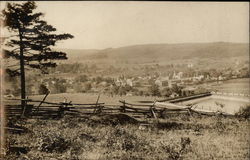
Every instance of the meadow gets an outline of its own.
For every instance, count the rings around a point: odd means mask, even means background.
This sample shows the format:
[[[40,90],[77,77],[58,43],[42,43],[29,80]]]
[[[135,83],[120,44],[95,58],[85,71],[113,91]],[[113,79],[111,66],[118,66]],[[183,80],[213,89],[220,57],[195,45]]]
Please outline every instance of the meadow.
[[[220,111],[231,114],[233,114],[237,113],[240,109],[241,108],[243,108],[250,104],[250,102],[249,97],[238,97],[218,95],[211,95],[213,96],[206,97],[190,100],[184,102],[180,102],[179,104],[184,105],[190,104],[194,104],[194,107],[198,109],[203,109],[213,111],[215,112],[219,110]]]
[[[250,88],[250,79],[248,78],[243,78],[241,79],[233,79],[225,81],[221,83],[213,83],[211,84],[211,88],[214,90],[216,90],[220,92],[235,93],[246,94],[250,94],[249,90]]]
[[[98,94],[94,93],[62,93],[58,94],[49,94],[49,95],[46,100],[46,101],[53,102],[63,102],[66,98],[67,102],[72,101],[72,103],[96,103],[98,96]],[[158,97],[148,96],[127,96],[123,95],[123,96],[114,95],[112,96],[104,94],[100,94],[99,102],[100,102],[111,105],[120,105],[119,100],[127,100],[125,101],[137,103],[140,101],[154,101],[155,99],[159,99]],[[30,96],[29,98],[36,100],[40,100],[43,99],[44,95],[37,95],[35,96]]]
[[[141,118],[133,118],[126,114],[101,114],[91,115],[81,114],[78,116],[66,115],[62,118],[52,119],[17,119],[13,118],[9,119],[7,123],[9,127],[22,129],[20,131],[8,130],[6,137],[7,141],[6,146],[6,155],[3,159],[10,160],[107,160],[114,159],[131,160],[149,160],[153,159],[160,160],[205,160],[216,159],[247,160],[250,156],[250,138],[249,131],[250,127],[249,114],[249,106],[248,108],[248,114],[245,118],[241,117],[225,117],[221,115],[213,116],[206,116],[193,113],[192,115],[186,114],[167,114],[163,117],[156,119],[147,117]],[[75,103],[95,103],[99,94],[80,93],[72,94],[63,93],[61,94],[50,94],[45,101],[54,102],[62,102],[66,100]],[[125,100],[132,103],[139,103],[139,101],[152,101],[158,97],[124,96],[117,96],[101,95],[99,101],[108,104],[113,104],[118,105],[120,100]],[[34,100],[41,100],[44,95],[29,96]]]
[[[38,119],[18,120],[12,119],[8,124],[24,129],[24,132],[8,132],[7,137],[7,153],[6,160],[85,160],[100,159],[98,160],[121,159],[125,160],[134,159],[180,160],[182,159],[199,160],[221,159],[244,160],[249,159],[250,153],[249,142],[250,144],[249,125],[249,120],[241,118],[233,118],[217,116],[211,117],[195,115],[191,116],[185,115],[168,116],[163,119],[153,120],[147,125],[142,125],[142,123],[126,115],[119,114],[117,115],[98,115],[88,116],[84,115],[77,117],[66,116],[61,119]]]

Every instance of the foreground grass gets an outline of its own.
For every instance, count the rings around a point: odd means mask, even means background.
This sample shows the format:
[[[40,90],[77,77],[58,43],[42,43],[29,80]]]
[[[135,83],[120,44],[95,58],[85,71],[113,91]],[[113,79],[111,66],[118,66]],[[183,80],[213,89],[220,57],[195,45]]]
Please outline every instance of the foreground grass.
[[[182,115],[170,117],[154,122],[149,125],[142,126],[136,121],[128,116],[120,115],[103,115],[101,116],[93,116],[71,117],[67,116],[59,120],[45,120],[31,119],[20,121],[11,120],[11,125],[20,126],[28,130],[24,133],[9,133],[7,146],[11,146],[5,159],[8,160],[41,160],[57,160],[108,159],[173,159],[195,159],[199,160],[204,159],[229,159],[238,160],[249,159],[250,154],[249,149],[250,140],[249,133],[249,120],[243,119],[216,117],[203,117],[197,116],[191,117],[186,115]]]

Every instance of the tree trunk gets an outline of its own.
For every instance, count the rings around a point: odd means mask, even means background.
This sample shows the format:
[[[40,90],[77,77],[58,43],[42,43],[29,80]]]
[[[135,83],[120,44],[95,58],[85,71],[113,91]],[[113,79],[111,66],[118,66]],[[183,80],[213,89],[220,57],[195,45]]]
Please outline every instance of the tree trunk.
[[[20,74],[21,74],[20,78],[21,84],[21,100],[22,98],[21,102],[22,108],[25,109],[26,103],[27,102],[23,99],[26,99],[25,81],[25,74],[24,63],[24,59],[23,52],[24,48],[22,38],[22,33],[19,29],[20,46]]]

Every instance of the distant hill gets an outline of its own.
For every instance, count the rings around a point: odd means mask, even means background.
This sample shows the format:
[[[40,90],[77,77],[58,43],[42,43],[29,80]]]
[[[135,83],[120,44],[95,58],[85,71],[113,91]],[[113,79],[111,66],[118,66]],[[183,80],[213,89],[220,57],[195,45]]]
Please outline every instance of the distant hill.
[[[150,44],[136,45],[117,48],[112,48],[101,50],[79,50],[65,49],[64,51],[68,53],[69,60],[76,60],[80,61],[90,59],[94,60],[95,59],[117,59],[128,60],[128,61],[132,60],[136,60],[140,59],[141,61],[154,60],[160,61],[171,60],[185,59],[200,58],[210,58],[221,59],[233,57],[249,57],[249,44],[245,43],[235,43],[217,42],[214,43],[195,43],[173,44]]]

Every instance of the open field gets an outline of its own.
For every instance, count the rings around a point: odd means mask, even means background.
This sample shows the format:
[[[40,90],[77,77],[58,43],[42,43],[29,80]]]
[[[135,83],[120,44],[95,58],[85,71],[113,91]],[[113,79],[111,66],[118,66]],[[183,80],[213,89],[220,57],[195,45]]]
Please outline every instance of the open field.
[[[244,78],[240,79],[234,79],[225,81],[221,83],[212,83],[211,86],[213,90],[216,90],[220,92],[234,93],[249,94],[250,94],[250,79],[248,78]]]
[[[65,97],[67,100],[68,101],[72,101],[72,103],[95,103],[98,97],[98,94],[84,93],[63,93],[61,94],[51,94],[47,97],[46,101],[53,102],[63,102]],[[119,104],[119,100],[128,100],[128,102],[149,101],[153,101],[158,98],[156,97],[152,97],[148,96],[142,97],[144,96],[120,96],[116,95],[112,96],[106,95],[101,94],[100,97],[99,102],[102,102],[106,104],[116,105]],[[29,98],[31,98],[35,100],[40,100],[45,96],[43,95],[38,95],[34,96],[30,96]]]
[[[177,160],[186,159],[190,160],[227,159],[248,160],[250,155],[249,149],[250,137],[249,132],[250,126],[249,119],[232,117],[214,116],[211,117],[194,114],[190,115],[186,114],[172,115],[168,114],[162,118],[156,119],[147,118],[141,119],[135,119],[125,114],[113,114],[107,115],[103,114],[95,115],[88,115],[83,114],[76,116],[65,115],[62,119],[10,119],[8,123],[9,127],[22,129],[19,131],[7,130],[7,151],[6,160],[51,160],[93,160],[97,159],[101,160],[118,159],[126,160],[133,159],[140,159]],[[83,93],[71,94],[65,93],[63,94],[50,94],[46,100],[50,102],[62,102],[66,99],[75,103],[95,103],[99,94],[87,94]],[[99,102],[103,102],[107,104],[119,105],[119,100],[125,100],[132,103],[138,103],[138,101],[153,101],[156,97],[126,96],[115,96],[101,95]],[[45,95],[38,95],[28,97],[36,100],[41,100]]]
[[[9,130],[7,134],[7,153],[6,160],[42,160],[46,159],[59,160],[98,160],[120,159],[124,160],[135,159],[139,159],[178,160],[184,159],[193,160],[221,159],[246,160],[250,157],[250,147],[249,149],[250,137],[249,132],[250,126],[249,119],[232,117],[214,116],[203,116],[193,113],[192,115],[184,114],[167,114],[159,119],[145,118],[134,118],[124,114],[108,114],[89,115],[83,114],[76,116],[65,115],[62,119],[10,119],[7,126],[20,129],[24,131],[15,131]],[[98,96],[97,94],[51,94],[46,101],[53,102],[63,102],[65,97],[69,101],[73,101],[73,103],[95,103]],[[113,96],[101,95],[99,102],[104,102],[107,104],[119,104],[119,100],[127,100],[128,102],[151,101],[156,97],[124,96]],[[43,95],[29,97],[41,101]]]
[[[184,102],[180,102],[180,104],[184,105],[191,104],[195,104],[194,106],[198,109],[203,109],[213,111],[222,111],[230,114],[234,114],[238,112],[241,109],[239,108],[245,107],[248,105],[250,105],[250,102],[249,97],[236,97],[212,95],[212,96],[205,97],[196,99],[190,100]]]
[[[245,160],[249,159],[250,154],[249,142],[250,144],[249,127],[249,120],[233,118],[195,116],[191,117],[186,115],[172,116],[165,119],[160,119],[159,121],[147,126],[141,126],[139,122],[125,115],[103,115],[93,116],[71,117],[67,116],[59,120],[44,120],[34,119],[11,121],[9,126],[15,126],[25,130],[25,132],[8,132],[7,137],[8,141],[7,145],[11,146],[5,158],[7,160],[42,160],[46,159],[57,160],[63,160],[120,159],[144,159],[173,160],[182,159],[199,160],[218,159]]]
[[[22,131],[8,130],[6,140],[7,151],[6,160],[65,160],[98,160],[120,159],[124,160],[135,159],[139,159],[178,160],[184,159],[193,160],[221,159],[246,160],[250,157],[250,147],[249,149],[250,137],[249,132],[250,126],[249,119],[232,117],[214,116],[203,116],[193,113],[192,115],[184,114],[167,114],[163,117],[158,119],[144,118],[134,118],[124,114],[103,114],[91,115],[81,114],[77,116],[71,116],[66,114],[62,119],[10,119],[7,126],[11,128],[17,128]],[[73,101],[73,103],[95,103],[98,95],[94,94],[51,94],[46,101],[53,102],[63,102],[65,97],[69,101]],[[108,104],[119,104],[119,100],[126,100],[130,102],[155,100],[155,97],[125,96],[124,97],[116,96],[111,97],[106,95],[101,95],[99,102],[104,102]],[[29,97],[41,101],[43,95]]]

